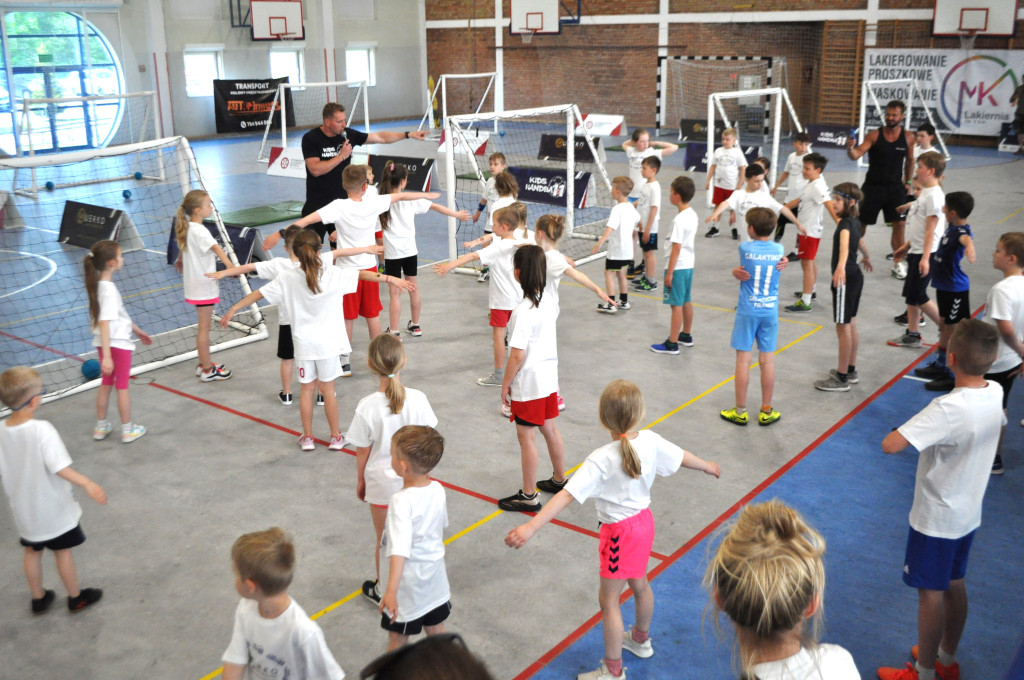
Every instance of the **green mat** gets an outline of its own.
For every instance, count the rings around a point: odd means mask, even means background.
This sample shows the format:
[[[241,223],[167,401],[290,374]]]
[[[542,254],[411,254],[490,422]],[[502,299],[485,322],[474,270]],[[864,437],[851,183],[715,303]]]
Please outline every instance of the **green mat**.
[[[284,201],[282,202],[235,211],[220,213],[222,219],[225,224],[242,227],[255,227],[280,222],[298,220],[301,216],[303,201]]]
[[[616,145],[618,146],[612,146],[606,147],[605,151],[612,151],[623,152],[624,148],[620,145]]]

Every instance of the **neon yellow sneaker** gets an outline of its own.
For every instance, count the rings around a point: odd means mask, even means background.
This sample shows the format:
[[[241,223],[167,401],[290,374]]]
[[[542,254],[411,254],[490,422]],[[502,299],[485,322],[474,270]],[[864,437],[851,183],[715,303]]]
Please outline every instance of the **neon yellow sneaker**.
[[[760,411],[758,417],[758,424],[761,426],[767,426],[773,424],[781,418],[781,413],[773,408],[769,411]]]
[[[738,425],[745,426],[748,424],[748,413],[745,411],[742,413],[737,412],[736,407],[720,411],[721,418],[725,420]]]

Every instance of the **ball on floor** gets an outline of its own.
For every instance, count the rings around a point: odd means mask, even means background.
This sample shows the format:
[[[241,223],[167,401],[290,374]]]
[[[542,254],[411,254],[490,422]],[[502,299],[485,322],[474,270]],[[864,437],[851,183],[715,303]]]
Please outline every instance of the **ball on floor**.
[[[130,200],[132,196],[132,194],[131,190],[126,189],[122,191],[122,195],[125,200]]]

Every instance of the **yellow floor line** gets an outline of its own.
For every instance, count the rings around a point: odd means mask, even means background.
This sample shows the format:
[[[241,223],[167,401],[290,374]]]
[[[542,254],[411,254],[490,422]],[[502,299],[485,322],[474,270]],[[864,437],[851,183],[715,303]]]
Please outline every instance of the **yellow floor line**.
[[[1023,206],[1006,217],[996,223],[996,225],[1000,225],[1014,217],[1024,211],[1024,207]]]

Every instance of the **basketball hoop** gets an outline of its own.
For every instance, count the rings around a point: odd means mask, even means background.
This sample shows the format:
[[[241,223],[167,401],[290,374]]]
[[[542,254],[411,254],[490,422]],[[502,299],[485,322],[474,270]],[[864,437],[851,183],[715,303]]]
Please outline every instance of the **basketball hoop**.
[[[536,29],[524,29],[520,34],[521,39],[523,44],[530,44],[532,40],[533,35],[536,33]]]
[[[966,29],[959,32],[960,45],[962,50],[972,50],[974,46],[975,41],[978,31],[973,29]]]

